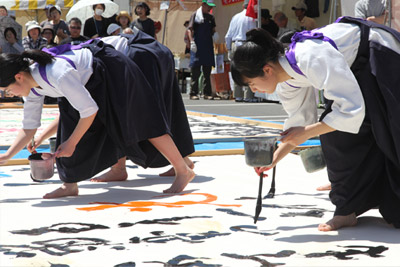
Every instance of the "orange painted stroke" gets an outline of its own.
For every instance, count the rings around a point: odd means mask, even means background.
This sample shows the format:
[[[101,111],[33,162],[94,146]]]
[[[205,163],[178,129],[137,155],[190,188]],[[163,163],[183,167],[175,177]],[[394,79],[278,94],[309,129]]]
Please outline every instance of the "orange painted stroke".
[[[221,204],[211,203],[217,200],[217,196],[211,194],[203,193],[190,193],[186,194],[181,194],[178,196],[198,195],[205,196],[206,199],[201,201],[192,201],[188,200],[184,201],[179,201],[170,203],[166,202],[148,201],[135,201],[123,203],[103,202],[92,202],[89,204],[100,204],[100,205],[93,207],[76,208],[79,210],[90,211],[106,210],[105,209],[121,207],[129,207],[131,211],[135,211],[146,212],[152,210],[152,207],[161,206],[169,208],[178,208],[190,205],[204,204],[213,205],[224,207],[241,207],[241,205],[235,204]],[[159,197],[166,196],[163,195]]]

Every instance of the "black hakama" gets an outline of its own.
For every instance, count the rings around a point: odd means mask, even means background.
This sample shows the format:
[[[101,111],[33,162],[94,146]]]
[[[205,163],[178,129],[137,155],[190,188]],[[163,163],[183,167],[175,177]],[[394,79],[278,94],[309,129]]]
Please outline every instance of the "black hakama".
[[[128,39],[128,52],[127,56],[135,62],[142,71],[148,81],[158,97],[158,102],[160,107],[164,112],[170,131],[171,136],[182,156],[186,157],[194,152],[193,140],[184,105],[175,72],[174,58],[170,50],[152,37],[141,31],[134,35],[121,35]],[[156,153],[157,154],[152,162],[146,162],[149,167],[159,167],[168,164],[166,160],[160,153]],[[147,146],[150,144],[142,144]]]
[[[335,215],[348,215],[354,212],[359,215],[372,208],[377,207],[385,220],[389,223],[393,223],[395,227],[400,228],[400,97],[400,77],[396,70],[400,61],[400,55],[386,47],[374,42],[369,42],[369,27],[378,27],[390,32],[400,43],[400,33],[388,28],[371,22],[345,17],[340,22],[359,24],[361,31],[361,39],[357,57],[351,68],[360,86],[366,106],[365,118],[358,134],[353,134],[337,131],[321,135],[321,143],[327,164],[328,175],[332,185],[330,196],[332,203],[336,205]],[[321,119],[331,111],[331,100]]]
[[[167,134],[172,134],[165,109],[160,105],[159,92],[151,86],[138,66],[126,56],[100,41],[95,41],[92,43],[84,46],[93,52],[93,74],[85,86],[99,107],[97,115],[93,123],[80,141],[71,157],[63,157],[56,160],[58,170],[61,180],[68,183],[77,182],[90,178],[107,168],[115,164],[121,156],[126,156],[135,163],[143,167],[156,166],[164,166],[169,164],[153,146],[149,143],[148,139],[158,137]],[[74,130],[80,118],[78,111],[73,108],[66,98],[59,98],[60,120],[57,135],[57,146],[68,139]]]

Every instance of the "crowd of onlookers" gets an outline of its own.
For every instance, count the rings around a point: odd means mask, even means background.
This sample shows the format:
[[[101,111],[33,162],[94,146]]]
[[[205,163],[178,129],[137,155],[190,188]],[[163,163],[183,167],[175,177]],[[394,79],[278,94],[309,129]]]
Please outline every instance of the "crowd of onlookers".
[[[20,41],[14,27],[8,27],[4,29],[4,37],[5,41],[0,45],[0,53],[20,53],[28,49],[40,49],[68,43],[76,45],[90,39],[100,37],[115,35],[122,33],[133,33],[134,28],[141,30],[154,37],[161,27],[160,23],[154,21],[148,17],[150,14],[150,8],[146,3],[142,2],[135,7],[134,13],[138,18],[134,21],[127,11],[122,11],[109,18],[102,17],[106,7],[104,4],[93,5],[93,16],[82,22],[79,18],[75,17],[71,19],[67,22],[61,19],[62,11],[60,7],[56,5],[48,5],[44,8],[47,19],[41,22],[33,20],[29,21],[25,24],[26,34]],[[8,16],[8,9],[4,6],[0,6],[0,16]]]
[[[93,38],[117,35],[122,33],[131,34],[136,30],[141,30],[156,38],[156,34],[161,28],[161,24],[149,18],[150,12],[150,8],[145,2],[139,2],[133,11],[138,18],[133,20],[128,11],[121,11],[109,18],[103,16],[106,6],[103,4],[97,4],[92,6],[94,15],[82,22],[77,16],[72,18],[67,22],[62,19],[62,9],[57,5],[47,5],[45,8],[46,20],[39,22],[35,20],[29,21],[25,24],[26,36],[22,37],[15,26],[19,26],[19,31],[22,27],[15,21],[15,17],[11,17],[5,6],[0,6],[0,18],[13,19],[13,25],[3,24],[1,32],[5,38],[0,43],[0,53],[19,54],[28,49],[42,49],[64,44],[69,44],[76,45]]]

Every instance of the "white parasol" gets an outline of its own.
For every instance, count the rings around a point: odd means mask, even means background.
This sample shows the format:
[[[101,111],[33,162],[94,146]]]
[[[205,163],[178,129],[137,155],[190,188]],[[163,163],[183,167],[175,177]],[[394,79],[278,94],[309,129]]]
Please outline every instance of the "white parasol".
[[[119,12],[119,8],[118,4],[115,3],[110,0],[80,0],[80,1],[73,5],[69,11],[66,16],[66,20],[69,21],[72,17],[77,17],[84,23],[86,20],[94,15],[93,6],[93,5],[98,4],[104,4],[105,6],[105,10],[102,16],[106,18],[110,17]]]

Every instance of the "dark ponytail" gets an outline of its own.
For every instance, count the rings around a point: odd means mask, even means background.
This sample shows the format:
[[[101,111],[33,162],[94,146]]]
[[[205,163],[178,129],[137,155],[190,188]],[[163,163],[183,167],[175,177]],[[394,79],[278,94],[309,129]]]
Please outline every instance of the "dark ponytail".
[[[15,82],[15,75],[20,72],[26,72],[30,73],[29,64],[30,66],[30,60],[36,62],[40,65],[46,65],[52,62],[54,58],[53,56],[49,54],[39,50],[28,50],[20,54],[0,54],[0,87],[6,87]]]
[[[284,46],[266,31],[260,28],[249,30],[246,34],[246,42],[242,45],[236,48],[231,65],[232,79],[240,86],[245,86],[248,84],[244,80],[244,78],[252,78],[259,77],[264,75],[263,68],[268,62],[277,62],[279,57],[284,51]]]

